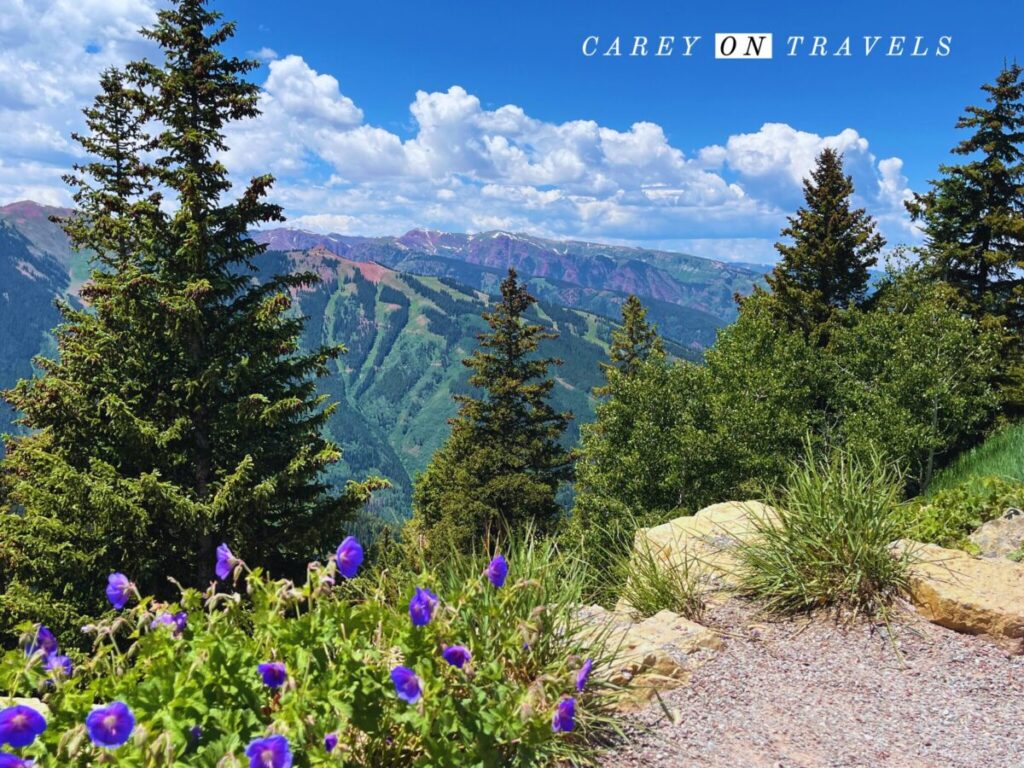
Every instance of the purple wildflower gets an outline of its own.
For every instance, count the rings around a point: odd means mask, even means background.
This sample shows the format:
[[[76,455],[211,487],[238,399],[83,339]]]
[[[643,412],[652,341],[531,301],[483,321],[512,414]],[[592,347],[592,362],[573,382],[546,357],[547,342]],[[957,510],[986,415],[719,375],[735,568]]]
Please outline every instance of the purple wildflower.
[[[593,660],[588,657],[577,674],[576,681],[576,690],[579,692],[583,691],[588,681],[593,665]]]
[[[25,647],[25,652],[27,656],[31,656],[41,650],[47,657],[58,652],[58,643],[55,636],[49,628],[41,624],[37,626],[35,634],[33,638]]]
[[[155,629],[161,626],[171,627],[175,636],[180,636],[187,625],[187,612],[181,611],[174,614],[167,612],[161,612],[150,624],[150,629]]]
[[[218,579],[222,580],[226,580],[238,562],[226,543],[222,543],[217,547],[216,556],[215,573]]]
[[[506,560],[502,554],[497,554],[490,562],[485,571],[487,577],[494,587],[499,588],[503,586],[506,580],[509,568]]]
[[[289,743],[286,737],[279,735],[272,735],[264,738],[253,740],[246,748],[245,753],[250,759],[249,768],[292,768],[292,754]]]
[[[129,600],[134,587],[130,580],[123,573],[113,573],[108,576],[108,584],[106,588],[106,594],[107,598],[113,607],[117,610],[122,610]]]
[[[395,687],[397,696],[408,703],[412,704],[419,700],[422,694],[422,686],[419,678],[412,669],[404,666],[397,666],[391,670],[391,677]]]
[[[336,747],[338,743],[338,735],[335,733],[328,733],[324,739],[324,748],[327,753],[331,753]]]
[[[135,716],[124,702],[116,701],[110,704],[93,709],[86,719],[86,726],[89,737],[95,745],[108,748],[116,748],[127,742],[135,727]]]
[[[432,618],[434,610],[439,602],[438,597],[431,590],[417,587],[414,595],[411,599],[409,605],[409,614],[414,625],[419,627],[424,626],[430,622]]]
[[[6,752],[0,752],[0,768],[32,768],[35,764],[35,760],[20,757]]]
[[[0,745],[7,744],[15,748],[21,748],[29,745],[41,734],[45,731],[47,726],[45,718],[33,708],[23,705],[16,705],[0,711]]]
[[[552,717],[552,731],[556,733],[561,732],[569,732],[573,730],[575,726],[575,699],[570,697],[562,700],[558,705]]]
[[[70,658],[64,655],[53,654],[47,657],[45,665],[45,670],[52,673],[56,673],[65,678],[71,678],[73,671],[73,665]]]
[[[461,669],[467,663],[471,660],[471,653],[465,646],[459,645],[445,647],[442,652],[443,659],[451,665]]]
[[[337,567],[340,574],[346,578],[353,578],[359,570],[364,558],[364,553],[362,547],[355,537],[348,535],[337,549],[336,558]]]
[[[287,676],[286,667],[284,663],[280,662],[266,662],[258,665],[258,671],[262,678],[264,684],[268,687],[274,689],[281,687],[286,682]]]

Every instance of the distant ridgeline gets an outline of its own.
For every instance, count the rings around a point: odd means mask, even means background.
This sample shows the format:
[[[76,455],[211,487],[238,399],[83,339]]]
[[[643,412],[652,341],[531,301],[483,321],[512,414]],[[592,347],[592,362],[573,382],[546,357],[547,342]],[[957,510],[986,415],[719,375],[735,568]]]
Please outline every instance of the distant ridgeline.
[[[377,473],[391,480],[395,488],[376,495],[368,511],[385,518],[408,516],[412,481],[447,435],[447,419],[456,414],[451,395],[469,391],[467,369],[460,363],[472,350],[485,324],[480,316],[509,266],[515,267],[541,302],[536,318],[559,331],[545,352],[566,361],[556,372],[555,407],[573,412],[576,417],[565,439],[576,442],[579,424],[593,417],[592,387],[599,383],[599,361],[605,359],[609,336],[622,301],[631,293],[639,295],[668,342],[670,354],[698,361],[718,329],[735,319],[734,293],[748,293],[762,275],[751,269],[685,255],[579,242],[559,242],[498,232],[473,236],[415,230],[399,238],[360,238],[277,229],[254,233],[254,238],[270,246],[262,264],[268,273],[309,269],[321,275],[324,283],[297,296],[300,309],[308,318],[306,343],[343,343],[349,351],[337,364],[337,373],[321,381],[321,389],[339,404],[327,430],[344,448],[343,462],[331,471],[337,482]],[[52,348],[50,331],[60,320],[53,301],[61,296],[77,302],[77,290],[89,272],[86,257],[71,252],[63,232],[47,218],[68,211],[25,202],[0,208],[0,389],[32,373],[32,356]],[[0,408],[0,431],[12,430],[12,411],[5,405]]]

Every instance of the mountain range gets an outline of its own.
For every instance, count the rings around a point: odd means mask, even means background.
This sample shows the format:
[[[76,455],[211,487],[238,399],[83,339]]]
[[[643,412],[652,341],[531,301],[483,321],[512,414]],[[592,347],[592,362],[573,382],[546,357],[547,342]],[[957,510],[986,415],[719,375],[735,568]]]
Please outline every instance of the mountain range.
[[[320,387],[340,404],[327,429],[344,449],[344,460],[332,473],[336,482],[377,473],[391,480],[394,488],[375,497],[370,510],[381,517],[400,518],[409,514],[412,481],[447,435],[447,420],[457,412],[451,395],[469,392],[468,371],[462,364],[486,326],[481,316],[510,266],[516,269],[539,301],[531,316],[559,332],[543,352],[565,361],[556,371],[555,405],[576,415],[565,440],[576,441],[580,424],[593,416],[592,394],[621,303],[631,292],[641,297],[675,355],[698,361],[718,329],[735,318],[734,294],[748,292],[762,277],[756,269],[674,253],[584,242],[556,241],[506,232],[459,234],[416,229],[398,237],[361,237],[314,234],[286,227],[251,233],[269,248],[258,265],[262,274],[308,269],[319,273],[323,282],[296,295],[299,310],[308,317],[305,344],[342,343],[349,349]],[[54,353],[51,330],[59,321],[55,299],[78,302],[78,290],[88,275],[89,255],[75,252],[51,216],[67,216],[71,211],[24,201],[0,207],[0,389],[33,374],[32,358],[41,352]],[[0,406],[0,432],[17,429],[7,405]]]

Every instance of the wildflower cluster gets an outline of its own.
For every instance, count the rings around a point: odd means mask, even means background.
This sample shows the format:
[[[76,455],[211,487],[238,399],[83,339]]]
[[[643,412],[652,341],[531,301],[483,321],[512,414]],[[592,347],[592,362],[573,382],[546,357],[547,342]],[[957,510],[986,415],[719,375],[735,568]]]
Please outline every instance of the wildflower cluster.
[[[58,765],[83,766],[112,761],[127,768],[164,765],[214,765],[238,768],[290,768],[297,759],[304,765],[427,765],[490,762],[512,765],[564,758],[586,747],[572,734],[580,726],[580,701],[589,698],[596,716],[601,698],[588,684],[593,662],[572,624],[571,603],[552,604],[550,555],[522,559],[523,579],[509,585],[510,561],[498,554],[474,573],[380,575],[375,585],[358,575],[365,555],[357,539],[348,537],[328,563],[311,562],[305,584],[266,580],[258,568],[252,570],[225,545],[218,547],[213,571],[218,578],[205,593],[184,589],[179,605],[161,604],[141,595],[126,575],[110,574],[105,592],[113,610],[107,619],[85,629],[96,635],[95,652],[75,667],[59,651],[56,637],[43,625],[27,630],[19,661],[12,651],[0,665],[0,685],[26,697],[0,702],[0,768]],[[404,610],[383,598],[397,588],[410,596]],[[223,585],[243,586],[248,599]],[[384,589],[381,581],[405,579]]]

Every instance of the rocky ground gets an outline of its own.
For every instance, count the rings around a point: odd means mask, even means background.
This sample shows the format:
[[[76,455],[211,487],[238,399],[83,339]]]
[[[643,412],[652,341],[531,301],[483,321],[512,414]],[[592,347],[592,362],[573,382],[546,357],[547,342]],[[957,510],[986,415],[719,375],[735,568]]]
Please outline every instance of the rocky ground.
[[[607,752],[602,763],[610,768],[796,768],[833,768],[889,766],[901,768],[1024,768],[1024,658],[984,637],[958,633],[924,621],[909,605],[896,608],[891,635],[882,627],[861,623],[843,626],[827,618],[766,622],[747,602],[724,597],[713,603],[704,622],[722,635],[725,647],[694,664],[688,685],[661,693],[671,718],[656,704],[622,719],[627,738]]]

